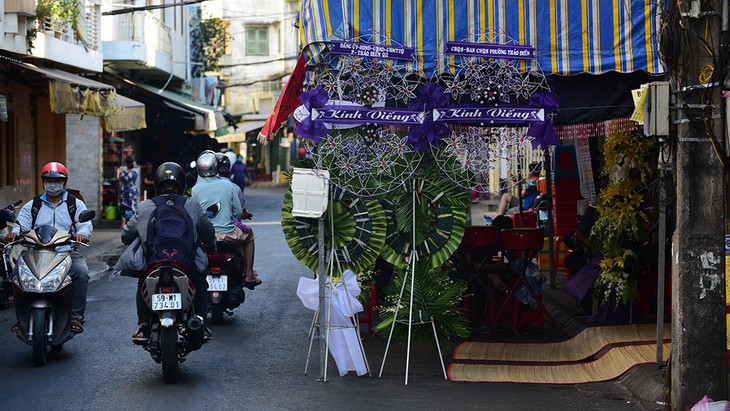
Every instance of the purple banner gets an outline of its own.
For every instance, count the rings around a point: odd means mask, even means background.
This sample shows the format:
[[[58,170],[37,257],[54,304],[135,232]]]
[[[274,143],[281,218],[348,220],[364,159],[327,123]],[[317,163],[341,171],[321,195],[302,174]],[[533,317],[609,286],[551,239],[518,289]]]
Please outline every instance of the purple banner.
[[[535,48],[531,46],[482,43],[447,42],[445,53],[449,54],[490,58],[533,60],[536,58]]]
[[[545,121],[544,109],[540,108],[522,107],[502,107],[480,108],[468,108],[452,107],[434,109],[434,120],[447,123],[477,123],[504,124],[510,124],[533,123]]]
[[[413,60],[414,48],[388,45],[379,45],[370,43],[339,41],[331,41],[330,53],[336,54],[353,55],[363,57],[367,57],[384,59],[405,60]]]
[[[325,123],[338,124],[375,124],[402,125],[406,126],[419,124],[423,122],[424,113],[420,111],[396,108],[372,108],[357,106],[331,106],[327,105],[319,109],[312,110],[311,116],[312,120],[321,121]]]

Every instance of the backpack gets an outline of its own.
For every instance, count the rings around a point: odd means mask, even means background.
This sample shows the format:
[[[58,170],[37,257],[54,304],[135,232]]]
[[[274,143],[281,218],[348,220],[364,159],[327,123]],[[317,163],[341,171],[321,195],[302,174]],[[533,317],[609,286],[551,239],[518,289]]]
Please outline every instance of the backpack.
[[[76,201],[76,197],[68,193],[67,198],[65,202],[67,206],[68,212],[71,219],[73,232],[77,231],[76,230],[76,217],[75,215],[77,210]],[[34,196],[31,211],[31,217],[32,219],[31,228],[35,227],[36,220],[42,204],[41,196]]]
[[[151,199],[156,206],[150,217],[147,228],[147,237],[145,245],[145,257],[148,264],[154,262],[162,260],[170,260],[179,262],[190,268],[194,267],[195,249],[194,225],[190,216],[185,207],[186,197],[177,195],[163,195]]]

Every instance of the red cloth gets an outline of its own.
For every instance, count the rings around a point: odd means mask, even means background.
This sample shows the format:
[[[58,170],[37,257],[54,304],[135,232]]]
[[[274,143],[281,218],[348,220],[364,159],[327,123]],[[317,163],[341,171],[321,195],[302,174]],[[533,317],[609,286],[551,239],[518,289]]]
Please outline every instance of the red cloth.
[[[298,106],[300,104],[299,97],[302,93],[302,89],[306,71],[304,54],[302,53],[299,57],[295,68],[280,95],[272,112],[267,119],[263,127],[258,136],[258,141],[262,144],[267,144],[283,125]]]

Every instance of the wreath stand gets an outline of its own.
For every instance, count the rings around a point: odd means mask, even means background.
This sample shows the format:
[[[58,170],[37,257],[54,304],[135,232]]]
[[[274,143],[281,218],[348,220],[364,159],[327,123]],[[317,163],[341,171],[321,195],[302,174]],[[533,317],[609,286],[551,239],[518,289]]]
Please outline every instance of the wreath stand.
[[[413,325],[422,325],[430,323],[433,331],[436,344],[442,369],[445,380],[447,376],[439,341],[433,317],[429,315],[429,319],[424,322],[423,315],[423,311],[419,311],[419,316],[418,321],[414,322],[413,317],[413,299],[415,283],[415,271],[418,258],[418,254],[416,248],[416,212],[415,208],[417,199],[416,195],[416,191],[417,180],[411,180],[413,201],[412,202],[412,240],[411,249],[408,259],[408,268],[405,273],[398,299],[396,303],[396,307],[388,338],[379,374],[379,379],[382,375],[396,322],[402,323],[408,325],[407,355],[405,369],[405,380],[404,385],[408,385],[409,368],[410,362],[411,333]],[[410,276],[411,283],[409,301],[409,316],[408,321],[398,321],[398,312],[402,302],[406,284]]]
[[[346,284],[342,282],[342,289],[345,293],[348,306],[348,312],[353,314],[350,326],[331,325],[332,301],[333,293],[342,276],[337,279],[333,276],[336,264],[339,272],[343,273],[335,247],[333,204],[330,196],[328,209],[330,213],[331,246],[327,253],[328,259],[326,274],[319,279],[320,287],[320,308],[314,313],[312,322],[308,333],[309,345],[304,374],[307,374],[315,334],[319,329],[319,335],[321,339],[321,330],[325,328],[325,336],[323,350],[321,354],[321,367],[320,378],[322,382],[327,382],[327,374],[329,354],[330,329],[353,329],[355,333],[364,362],[367,370],[368,376],[372,377],[369,365],[360,334],[359,319],[352,307]],[[324,217],[320,217],[319,239],[320,250],[324,249]],[[327,315],[322,319],[319,315],[321,310],[325,306],[324,302],[326,289],[325,284],[329,287],[329,300],[326,304]],[[320,258],[320,268],[323,268],[322,256],[326,253],[321,253]]]

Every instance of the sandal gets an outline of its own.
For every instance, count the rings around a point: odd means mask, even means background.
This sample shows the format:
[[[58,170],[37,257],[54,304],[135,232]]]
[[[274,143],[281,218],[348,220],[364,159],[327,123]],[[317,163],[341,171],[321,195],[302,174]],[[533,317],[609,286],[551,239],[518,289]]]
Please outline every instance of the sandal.
[[[212,332],[209,328],[205,327],[204,330],[204,334],[203,338],[204,342],[206,342],[212,340],[213,336],[212,337]]]
[[[70,320],[70,331],[73,333],[78,334],[83,332],[84,331],[81,320],[74,318]]]
[[[135,344],[146,344],[149,340],[151,332],[149,325],[145,323],[139,325],[139,329],[134,335],[133,333],[132,339]]]
[[[257,278],[254,280],[256,281],[250,282],[244,280],[244,284],[243,282],[244,287],[250,289],[250,290],[254,290],[255,287],[261,284],[262,284],[262,280],[261,280]]]
[[[10,331],[13,333],[17,333],[19,330],[19,323],[17,322],[12,326],[11,327]]]

